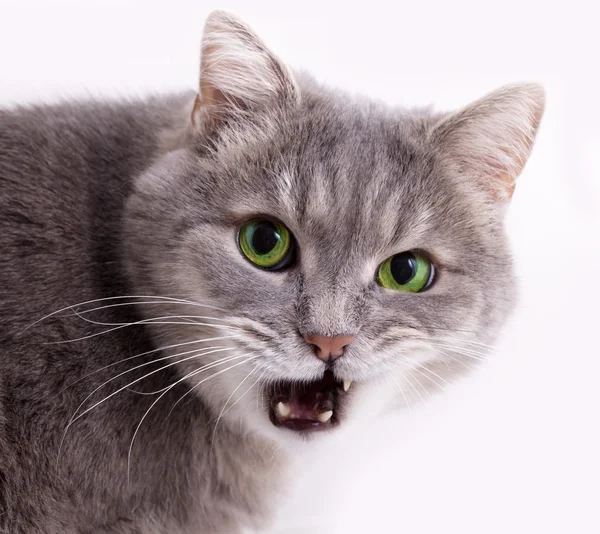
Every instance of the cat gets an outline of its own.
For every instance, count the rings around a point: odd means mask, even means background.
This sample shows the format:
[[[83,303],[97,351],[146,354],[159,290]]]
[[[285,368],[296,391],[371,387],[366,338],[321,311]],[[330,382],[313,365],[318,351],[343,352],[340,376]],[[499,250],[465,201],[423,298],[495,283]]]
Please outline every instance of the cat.
[[[208,16],[203,34],[199,91],[113,103],[89,100],[0,110],[0,530],[13,534],[220,534],[267,527],[295,454],[310,454],[311,447],[349,425],[365,425],[378,414],[410,405],[482,360],[515,304],[516,284],[502,222],[517,179],[529,157],[544,109],[544,90],[536,84],[506,86],[453,113],[398,109],[324,87],[307,74],[290,70],[244,23],[221,11]]]

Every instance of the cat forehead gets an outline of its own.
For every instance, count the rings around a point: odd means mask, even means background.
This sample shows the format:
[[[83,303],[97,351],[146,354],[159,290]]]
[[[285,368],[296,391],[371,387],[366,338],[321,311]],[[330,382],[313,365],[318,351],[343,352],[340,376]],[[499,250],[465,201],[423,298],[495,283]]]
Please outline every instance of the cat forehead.
[[[307,121],[281,133],[260,150],[248,150],[245,160],[246,169],[242,171],[238,165],[235,171],[243,194],[238,196],[232,207],[236,215],[256,213],[274,216],[300,230],[310,231],[313,236],[331,234],[332,230],[342,233],[377,232],[389,240],[405,225],[422,226],[432,208],[431,160],[422,140],[415,136],[403,136],[401,125],[387,124],[380,120],[377,124],[355,121],[349,126],[339,128],[340,120],[325,124],[321,118],[315,121]],[[440,189],[443,184],[434,184],[433,189]]]
[[[232,128],[221,137],[217,165],[224,164],[232,180],[250,189],[276,190],[301,202],[303,194],[313,193],[318,195],[328,191],[341,201],[345,195],[353,196],[358,189],[383,194],[392,191],[395,184],[401,187],[401,181],[427,172],[431,151],[427,145],[424,121],[411,114],[398,115],[382,108],[372,106],[368,103],[343,105],[336,101],[321,100],[311,105],[310,101],[292,113],[266,115],[250,125],[236,129]],[[290,195],[294,189],[299,195]]]
[[[384,169],[369,168],[369,174],[358,171],[351,173],[347,169],[334,171],[326,167],[314,165],[312,169],[299,172],[292,169],[285,169],[270,177],[269,188],[257,188],[237,198],[236,202],[230,206],[238,221],[263,216],[279,220],[291,229],[297,238],[326,250],[351,249],[371,254],[374,250],[392,248],[398,243],[410,239],[410,246],[422,244],[436,222],[435,195],[415,193],[420,187],[427,187],[420,178],[409,173],[390,173]]]

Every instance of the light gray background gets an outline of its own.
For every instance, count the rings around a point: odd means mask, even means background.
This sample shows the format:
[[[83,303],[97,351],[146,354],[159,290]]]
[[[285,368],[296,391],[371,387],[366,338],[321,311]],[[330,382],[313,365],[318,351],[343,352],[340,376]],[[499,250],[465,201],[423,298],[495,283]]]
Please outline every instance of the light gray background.
[[[508,219],[522,292],[519,308],[501,340],[499,352],[482,369],[412,413],[393,415],[366,431],[341,436],[324,446],[319,457],[306,460],[302,474],[280,514],[277,527],[284,532],[362,533],[367,532],[445,533],[600,533],[600,429],[600,349],[597,342],[600,319],[600,123],[596,17],[581,1],[555,7],[548,2],[364,2],[354,5],[349,1],[292,2],[259,0],[248,2],[170,1],[166,2],[0,0],[0,105],[83,96],[113,97],[196,87],[199,45],[204,18],[214,8],[225,8],[243,17],[291,65],[311,70],[319,79],[399,105],[435,105],[442,110],[457,107],[502,84],[517,81],[540,81],[547,89],[547,111],[534,153],[519,182]]]

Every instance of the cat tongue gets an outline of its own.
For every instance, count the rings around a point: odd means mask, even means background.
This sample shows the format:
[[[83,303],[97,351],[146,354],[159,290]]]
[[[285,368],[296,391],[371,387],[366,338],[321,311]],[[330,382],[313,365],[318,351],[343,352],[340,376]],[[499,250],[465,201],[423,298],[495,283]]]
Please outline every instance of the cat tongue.
[[[291,410],[290,416],[301,419],[311,419],[318,420],[318,416],[324,412],[332,411],[334,407],[334,395],[333,390],[329,389],[324,391],[312,388],[307,391],[300,391],[292,389],[288,404]]]
[[[326,373],[323,379],[304,385],[289,384],[287,388],[278,388],[278,395],[274,396],[272,405],[274,414],[279,424],[296,429],[300,429],[324,425],[333,417],[337,382],[331,373]]]

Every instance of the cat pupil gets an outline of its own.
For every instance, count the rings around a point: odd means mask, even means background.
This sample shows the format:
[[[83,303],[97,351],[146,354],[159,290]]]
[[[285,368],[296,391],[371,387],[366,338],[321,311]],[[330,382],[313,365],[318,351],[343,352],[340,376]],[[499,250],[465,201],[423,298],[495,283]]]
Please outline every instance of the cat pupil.
[[[272,251],[280,239],[279,235],[274,224],[265,221],[258,223],[252,236],[252,246],[257,254],[263,255]]]
[[[405,252],[400,254],[395,255],[392,260],[390,266],[390,270],[393,277],[396,282],[401,285],[407,284],[416,274],[417,262],[413,254],[409,252]]]

